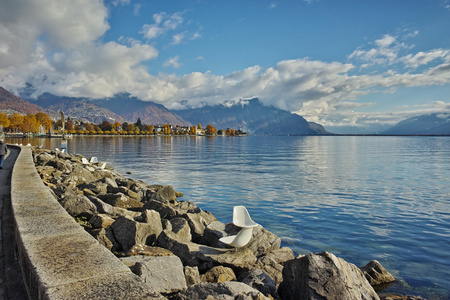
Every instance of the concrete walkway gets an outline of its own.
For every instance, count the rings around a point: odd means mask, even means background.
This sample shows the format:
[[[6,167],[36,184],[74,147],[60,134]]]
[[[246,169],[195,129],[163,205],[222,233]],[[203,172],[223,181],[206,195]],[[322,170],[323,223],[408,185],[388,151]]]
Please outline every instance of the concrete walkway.
[[[10,147],[9,149],[9,153],[4,163],[3,169],[0,170],[0,299],[11,300],[16,299],[20,300],[28,298],[23,281],[21,271],[20,273],[19,265],[16,259],[12,210],[11,207],[11,173],[19,151]]]

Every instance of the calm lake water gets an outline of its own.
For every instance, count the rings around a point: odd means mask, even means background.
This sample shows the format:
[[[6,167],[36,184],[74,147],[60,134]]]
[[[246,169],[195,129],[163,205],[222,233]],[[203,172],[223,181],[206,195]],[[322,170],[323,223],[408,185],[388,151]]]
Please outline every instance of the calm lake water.
[[[247,137],[142,137],[108,138],[96,137],[74,138],[68,141],[68,151],[89,157],[97,156],[100,161],[106,161],[121,173],[132,172],[129,176],[153,184],[169,184],[185,195],[181,200],[192,201],[205,210],[211,211],[219,221],[226,223],[232,221],[232,207],[245,204],[254,220],[282,238],[282,246],[288,246],[299,254],[328,251],[358,266],[366,265],[372,258],[379,261],[399,280],[388,291],[419,295],[432,299],[450,299],[450,137],[366,137],[360,136],[324,137],[252,136]],[[51,148],[59,147],[60,140],[40,139],[31,142]]]

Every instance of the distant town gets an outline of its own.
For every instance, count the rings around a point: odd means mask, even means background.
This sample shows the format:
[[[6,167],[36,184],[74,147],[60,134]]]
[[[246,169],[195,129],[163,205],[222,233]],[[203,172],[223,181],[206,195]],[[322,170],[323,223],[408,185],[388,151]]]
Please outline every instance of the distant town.
[[[58,137],[76,135],[111,135],[115,136],[126,135],[186,135],[203,136],[207,135],[212,136],[240,136],[249,135],[244,131],[229,128],[217,130],[213,125],[208,124],[203,128],[201,124],[190,126],[182,126],[167,124],[148,125],[142,123],[139,117],[135,123],[123,122],[110,122],[106,120],[99,124],[91,123],[64,117],[63,112],[60,120],[53,120],[46,113],[40,112],[36,114],[23,115],[18,113],[8,114],[0,112],[0,130],[8,137],[34,136],[41,137]]]

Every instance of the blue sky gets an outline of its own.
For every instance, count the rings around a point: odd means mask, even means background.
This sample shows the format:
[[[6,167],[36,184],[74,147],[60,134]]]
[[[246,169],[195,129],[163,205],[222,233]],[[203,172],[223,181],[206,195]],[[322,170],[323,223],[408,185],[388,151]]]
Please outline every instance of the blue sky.
[[[265,104],[288,110],[333,129],[351,126],[366,128],[391,125],[407,117],[434,112],[450,113],[450,0],[360,0],[210,1],[65,0],[0,0],[0,85],[15,93],[28,81],[36,87],[36,96],[44,92],[65,96],[99,98],[111,96],[120,92],[127,92],[144,100],[158,102],[171,109],[181,108],[185,105],[196,107],[206,104],[257,97]]]

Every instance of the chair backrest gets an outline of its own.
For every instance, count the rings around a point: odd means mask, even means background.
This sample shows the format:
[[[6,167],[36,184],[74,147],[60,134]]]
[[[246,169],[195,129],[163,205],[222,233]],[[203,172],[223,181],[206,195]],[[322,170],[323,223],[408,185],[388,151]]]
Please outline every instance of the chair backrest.
[[[247,245],[252,237],[252,232],[253,228],[251,227],[247,228],[242,228],[238,233],[233,240],[229,245],[230,245],[237,248]]]
[[[253,221],[250,216],[247,210],[244,206],[235,206],[233,209],[233,223],[237,226],[244,228],[257,226],[258,224]]]

